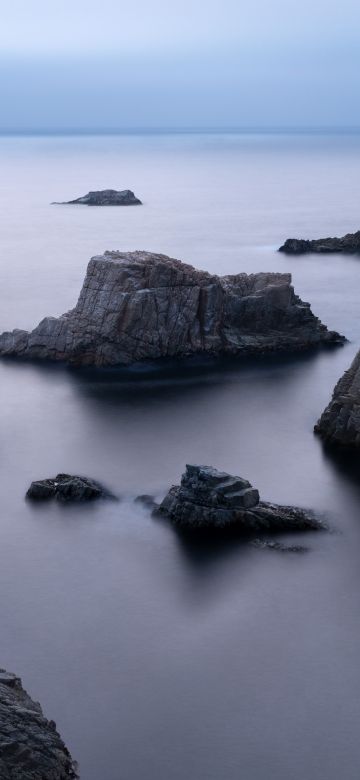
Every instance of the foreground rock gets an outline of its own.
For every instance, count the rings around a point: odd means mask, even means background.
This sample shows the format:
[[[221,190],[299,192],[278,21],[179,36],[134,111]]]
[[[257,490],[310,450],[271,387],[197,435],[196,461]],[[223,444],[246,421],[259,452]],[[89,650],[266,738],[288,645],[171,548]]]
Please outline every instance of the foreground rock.
[[[26,494],[27,498],[38,501],[46,500],[54,498],[60,501],[67,502],[79,502],[92,500],[102,498],[109,498],[113,496],[99,483],[89,478],[80,476],[73,476],[66,474],[58,474],[56,477],[32,482]]]
[[[169,257],[147,252],[107,252],[91,259],[77,305],[74,309],[58,318],[46,317],[31,333],[20,329],[0,335],[0,355],[15,355],[30,358],[64,361],[80,366],[130,365],[137,362],[202,354],[213,356],[262,354],[268,352],[299,351],[324,344],[341,343],[345,339],[337,333],[328,330],[313,314],[308,303],[304,303],[293,291],[290,274],[269,273],[243,274],[221,277],[204,272]]]
[[[360,449],[360,350],[350,367],[336,384],[331,401],[324,411],[315,427],[315,431],[321,435],[326,442],[352,449]]]
[[[284,244],[278,250],[287,254],[297,255],[308,253],[344,253],[353,254],[360,253],[360,231],[353,234],[350,233],[340,238],[328,238],[309,240],[291,238],[286,240]]]
[[[69,205],[76,204],[92,206],[116,206],[141,205],[142,203],[131,190],[115,191],[117,190],[91,191],[86,195],[76,199],[56,204],[54,205]]]
[[[224,529],[234,527],[246,534],[262,532],[266,533],[292,531],[316,530],[324,527],[322,523],[309,513],[301,509],[260,501],[259,493],[247,480],[221,472],[209,466],[187,465],[179,486],[173,486],[158,508],[159,512],[169,517],[174,524],[184,529]]]
[[[55,722],[46,720],[39,704],[33,701],[22,687],[21,679],[0,669],[0,780],[67,780],[77,778],[75,766],[68,751],[56,730]]]

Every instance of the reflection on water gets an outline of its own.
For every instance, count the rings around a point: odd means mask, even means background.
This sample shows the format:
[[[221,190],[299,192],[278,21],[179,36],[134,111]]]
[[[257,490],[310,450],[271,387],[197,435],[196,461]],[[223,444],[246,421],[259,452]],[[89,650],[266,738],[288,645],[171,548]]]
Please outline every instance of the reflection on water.
[[[174,367],[159,372],[77,371],[62,367],[6,361],[0,362],[1,488],[2,504],[0,562],[1,665],[20,673],[30,691],[55,721],[80,765],[82,780],[181,780],[199,778],[210,780],[304,780],[356,780],[360,756],[358,733],[360,711],[359,630],[360,556],[359,471],[356,462],[326,451],[312,428],[328,400],[336,380],[349,365],[360,343],[358,312],[360,269],[358,258],[328,257],[287,258],[272,251],[289,235],[341,234],[357,228],[360,179],[360,142],[358,138],[198,138],[0,139],[3,185],[0,195],[2,293],[1,328],[34,326],[45,314],[60,314],[75,303],[89,255],[108,248],[161,250],[220,273],[267,270],[292,271],[296,289],[327,324],[351,339],[343,348],[290,357]],[[299,556],[258,549],[240,539],[189,539],[133,499],[146,492],[160,500],[171,485],[178,482],[186,462],[206,463],[250,479],[265,500],[308,507],[329,517],[336,532],[282,537],[285,542],[309,546],[309,554]],[[64,472],[82,473],[104,482],[122,501],[64,508],[56,503],[36,507],[23,499],[30,480]],[[145,207],[133,210],[54,209],[48,202],[106,186],[122,187],[122,181],[144,197]]]

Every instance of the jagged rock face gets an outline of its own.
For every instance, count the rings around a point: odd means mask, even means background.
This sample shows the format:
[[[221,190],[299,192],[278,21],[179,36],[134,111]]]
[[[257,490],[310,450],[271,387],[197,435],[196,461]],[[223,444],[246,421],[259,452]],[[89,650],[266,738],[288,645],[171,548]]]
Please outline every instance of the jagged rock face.
[[[315,427],[315,431],[321,435],[328,442],[334,444],[341,445],[348,448],[360,448],[360,351],[359,351],[350,367],[338,382],[335,387],[331,401],[324,411]]]
[[[345,339],[334,332],[330,332],[311,312],[310,305],[301,301],[294,293],[290,274],[269,273],[243,274],[220,277],[204,272],[165,256],[146,252],[107,252],[91,259],[77,305],[74,309],[58,318],[47,317],[31,332],[18,330],[0,335],[0,355],[17,355],[22,357],[67,361],[76,365],[127,365],[138,362],[186,356],[199,353],[213,355],[244,355],[283,351],[295,351],[330,343],[340,343]]]
[[[78,777],[74,764],[68,751],[57,732],[55,723],[46,719],[43,714],[40,705],[32,700],[22,687],[21,679],[0,669],[0,774],[1,780],[45,780],[70,780]]]
[[[76,204],[92,206],[104,206],[113,205],[117,206],[132,205],[141,205],[141,201],[135,196],[134,192],[128,190],[118,191],[109,189],[111,190],[95,191],[91,191],[86,195],[79,198],[62,203],[61,205],[71,205]]]
[[[216,530],[235,527],[245,534],[263,532],[267,533],[285,531],[315,530],[324,526],[317,519],[303,510],[292,507],[280,506],[260,500],[258,491],[246,480],[217,470],[209,466],[187,465],[179,486],[173,486],[159,506],[159,512],[169,517],[173,523],[183,529],[212,529]]]
[[[56,477],[32,482],[26,494],[26,497],[35,501],[42,501],[54,498],[63,502],[80,502],[92,500],[100,498],[109,498],[113,496],[99,483],[91,478],[80,476],[74,476],[66,474],[58,474]]]
[[[327,238],[311,240],[297,239],[291,238],[286,240],[284,244],[278,250],[288,254],[296,255],[308,253],[344,253],[353,254],[360,253],[360,231],[353,234],[348,234],[339,238]]]

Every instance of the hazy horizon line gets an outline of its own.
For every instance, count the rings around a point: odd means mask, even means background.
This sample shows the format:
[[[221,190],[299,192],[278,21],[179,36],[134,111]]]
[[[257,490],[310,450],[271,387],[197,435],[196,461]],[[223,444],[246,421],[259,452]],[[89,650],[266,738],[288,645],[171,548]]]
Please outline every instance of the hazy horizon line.
[[[0,137],[11,136],[74,136],[87,135],[91,136],[102,135],[141,135],[192,134],[318,134],[360,134],[360,126],[355,125],[333,126],[329,125],[321,126],[264,126],[226,126],[222,127],[206,126],[190,126],[180,127],[176,126],[150,127],[146,126],[114,128],[101,127],[97,128],[42,128],[0,128]]]

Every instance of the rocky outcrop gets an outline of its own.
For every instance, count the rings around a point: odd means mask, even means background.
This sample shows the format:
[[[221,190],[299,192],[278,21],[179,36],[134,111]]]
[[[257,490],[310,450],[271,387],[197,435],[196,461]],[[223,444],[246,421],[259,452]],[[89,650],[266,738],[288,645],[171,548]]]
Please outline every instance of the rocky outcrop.
[[[92,206],[118,206],[141,205],[142,203],[131,190],[115,191],[117,190],[108,189],[110,190],[95,191],[91,191],[86,195],[70,201],[60,203],[56,203],[53,205],[71,205],[76,204]]]
[[[173,523],[183,529],[206,529],[223,530],[227,528],[236,528],[244,534],[313,530],[324,528],[323,524],[310,513],[298,508],[277,505],[267,502],[260,501],[258,490],[252,487],[248,480],[222,472],[211,467],[195,465],[187,465],[179,486],[173,486],[161,503],[158,511],[170,518]]]
[[[270,273],[244,274],[221,277],[197,270],[191,266],[166,256],[145,252],[108,252],[91,258],[77,305],[74,309],[58,318],[46,317],[31,333],[20,329],[0,335],[0,355],[13,355],[29,358],[65,361],[78,366],[128,365],[140,361],[152,361],[164,358],[175,358],[198,354],[214,356],[238,356],[271,352],[298,351],[325,344],[340,343],[345,339],[337,333],[328,330],[313,314],[308,303],[304,303],[294,292],[290,274]]]
[[[360,230],[353,234],[349,233],[344,236],[339,238],[331,237],[320,239],[308,240],[291,238],[286,240],[284,244],[278,250],[287,254],[298,255],[308,253],[342,253],[353,254],[360,253]]]
[[[75,766],[69,753],[57,731],[55,723],[46,719],[39,704],[34,702],[22,687],[21,679],[0,669],[0,780],[73,780],[78,777]]]
[[[360,450],[360,350],[349,368],[338,382],[335,387],[331,401],[324,411],[315,427],[315,431],[321,435],[328,443],[342,446],[348,448]]]
[[[113,496],[101,484],[90,478],[79,476],[73,476],[66,474],[58,474],[56,477],[32,482],[26,494],[26,498],[38,501],[48,500],[54,498],[63,502],[79,502],[92,500],[100,498],[109,498]]]

